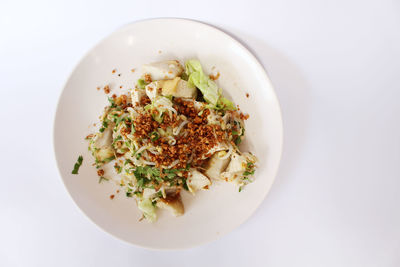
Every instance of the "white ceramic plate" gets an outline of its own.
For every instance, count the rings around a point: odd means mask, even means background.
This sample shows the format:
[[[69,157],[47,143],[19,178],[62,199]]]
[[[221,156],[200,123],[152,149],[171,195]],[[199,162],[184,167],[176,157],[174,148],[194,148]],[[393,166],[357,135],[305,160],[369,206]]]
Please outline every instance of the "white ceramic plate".
[[[168,249],[179,249],[191,247],[214,240],[238,227],[251,215],[264,199],[270,188],[276,175],[281,155],[282,139],[282,124],[279,104],[270,82],[262,66],[248,50],[233,38],[217,29],[198,22],[181,19],[154,19],[134,23],[121,28],[102,41],[85,56],[72,73],[66,84],[59,101],[54,125],[54,143],[57,162],[64,184],[75,202],[92,221],[107,232],[130,243],[149,248]],[[242,146],[242,151],[250,151],[257,155],[259,160],[254,182],[239,193],[237,187],[227,183],[213,184],[210,190],[198,192],[195,197],[185,192],[183,198],[186,214],[177,218],[173,217],[167,212],[160,211],[158,221],[152,225],[144,221],[138,222],[141,215],[132,198],[127,198],[123,192],[116,194],[118,188],[115,184],[104,182],[99,185],[95,167],[91,166],[93,159],[87,149],[87,143],[83,138],[93,130],[90,126],[97,120],[107,102],[107,98],[102,90],[98,91],[96,87],[110,83],[115,93],[121,84],[124,88],[132,88],[139,75],[139,67],[145,63],[169,59],[178,59],[182,62],[191,58],[199,59],[207,73],[219,71],[221,75],[217,82],[223,90],[225,95],[239,105],[242,111],[250,114],[250,119],[246,121],[246,139]],[[84,161],[79,171],[79,175],[72,175],[71,171],[78,155],[83,155]],[[110,201],[110,194],[115,194],[115,198]],[[113,69],[117,70],[116,74],[112,74]],[[131,72],[134,67],[137,71]]]

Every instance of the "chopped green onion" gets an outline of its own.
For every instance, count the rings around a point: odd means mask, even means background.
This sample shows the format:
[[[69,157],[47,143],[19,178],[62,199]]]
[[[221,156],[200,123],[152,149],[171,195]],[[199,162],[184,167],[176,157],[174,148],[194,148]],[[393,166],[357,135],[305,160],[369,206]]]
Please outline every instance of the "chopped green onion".
[[[157,131],[153,131],[150,135],[151,142],[152,140],[153,142],[159,139],[160,137],[159,133]]]

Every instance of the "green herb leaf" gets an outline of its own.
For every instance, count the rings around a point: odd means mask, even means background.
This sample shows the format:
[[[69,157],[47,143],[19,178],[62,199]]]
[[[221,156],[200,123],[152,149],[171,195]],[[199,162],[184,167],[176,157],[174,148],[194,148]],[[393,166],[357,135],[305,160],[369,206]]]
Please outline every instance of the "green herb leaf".
[[[78,174],[78,171],[80,167],[81,166],[83,161],[83,157],[80,155],[77,160],[77,162],[76,162],[72,171],[72,174]]]
[[[145,89],[145,87],[147,84],[143,79],[139,79],[137,82],[138,87],[141,89]]]
[[[241,142],[242,141],[240,136],[236,138],[234,142],[235,142],[236,145],[239,145]]]
[[[182,187],[183,185],[183,188],[187,191],[189,191],[189,189],[187,185],[186,179],[184,179],[183,182]]]
[[[117,173],[120,174],[122,170],[122,167],[116,164],[115,163],[114,167]]]
[[[99,182],[100,184],[103,180],[108,181],[109,181],[109,179],[102,176],[99,178],[98,184]]]
[[[150,135],[151,142],[152,140],[153,142],[159,139],[160,137],[159,133],[157,131],[153,131]]]
[[[137,187],[140,188],[143,186],[144,180],[142,179],[138,179]]]
[[[115,122],[117,126],[119,124],[126,119],[128,118],[126,117],[125,117],[121,115],[121,116],[117,118],[116,122]]]
[[[104,162],[105,163],[107,163],[115,159],[115,156],[111,156],[111,157],[105,159]]]
[[[116,106],[114,99],[112,97],[108,97],[108,101],[110,102],[111,108],[117,107]]]

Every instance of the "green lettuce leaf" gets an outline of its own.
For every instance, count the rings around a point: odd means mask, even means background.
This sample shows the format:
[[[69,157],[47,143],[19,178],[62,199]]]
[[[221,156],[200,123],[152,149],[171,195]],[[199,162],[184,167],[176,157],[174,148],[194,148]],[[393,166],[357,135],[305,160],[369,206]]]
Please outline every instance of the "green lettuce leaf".
[[[142,199],[138,201],[138,207],[143,213],[143,214],[147,220],[151,222],[155,222],[157,220],[156,207],[154,206],[153,205],[151,200],[149,199]]]
[[[235,105],[227,99],[221,96],[221,91],[218,87],[216,83],[206,75],[204,73],[201,65],[198,60],[189,60],[185,62],[186,74],[189,76],[188,81],[189,85],[197,87],[202,93],[205,100],[209,103],[209,107],[216,109],[232,110],[236,109]]]
[[[232,102],[224,97],[221,96],[218,101],[217,107],[224,110],[236,110],[236,107],[233,102]]]

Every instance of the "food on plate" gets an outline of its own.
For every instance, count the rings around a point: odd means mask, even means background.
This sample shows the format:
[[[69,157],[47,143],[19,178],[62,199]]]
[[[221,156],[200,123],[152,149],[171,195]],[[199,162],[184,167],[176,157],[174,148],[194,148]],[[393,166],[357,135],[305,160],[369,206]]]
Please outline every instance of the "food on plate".
[[[175,216],[185,214],[181,196],[182,189],[194,194],[200,190],[207,190],[215,181],[224,181],[231,182],[239,186],[239,191],[247,184],[251,182],[251,178],[255,171],[257,158],[249,152],[241,152],[238,147],[245,135],[244,121],[248,118],[229,100],[222,95],[222,91],[214,80],[204,73],[202,66],[198,60],[188,60],[183,67],[177,60],[171,60],[142,65],[142,75],[133,89],[126,94],[114,95],[108,99],[109,103],[100,118],[101,125],[97,132],[88,136],[89,142],[89,149],[93,155],[100,178],[99,182],[110,179],[104,171],[106,166],[113,166],[118,178],[113,178],[125,191],[126,196],[134,198],[145,219],[153,223],[157,218],[157,209],[167,209]]]

